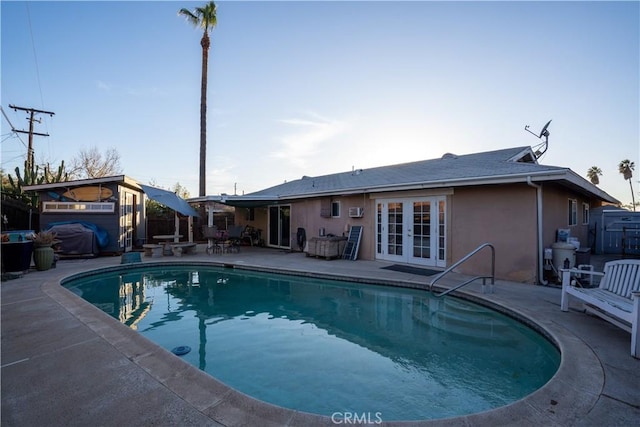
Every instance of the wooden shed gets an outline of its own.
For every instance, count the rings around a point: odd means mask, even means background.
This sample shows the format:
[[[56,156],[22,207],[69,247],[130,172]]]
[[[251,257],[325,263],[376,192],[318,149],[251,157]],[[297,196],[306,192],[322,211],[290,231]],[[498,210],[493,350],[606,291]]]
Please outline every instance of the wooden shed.
[[[145,224],[145,199],[143,190],[135,180],[124,175],[27,186],[24,191],[36,191],[39,196],[40,230],[55,228],[61,230],[66,225],[81,226],[94,232],[95,244],[91,251],[93,255],[110,253],[117,254],[130,251],[144,242],[146,233]],[[85,253],[77,255],[88,255]]]

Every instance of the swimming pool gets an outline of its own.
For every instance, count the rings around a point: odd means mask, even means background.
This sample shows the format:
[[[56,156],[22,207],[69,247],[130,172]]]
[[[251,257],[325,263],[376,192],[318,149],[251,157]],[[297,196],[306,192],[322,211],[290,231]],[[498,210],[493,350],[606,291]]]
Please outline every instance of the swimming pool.
[[[441,418],[478,412],[505,405],[526,396],[546,383],[557,370],[560,358],[557,349],[543,337],[517,321],[487,308],[454,298],[432,299],[423,291],[211,267],[143,267],[99,274],[65,282],[66,287],[168,350],[183,345],[193,349],[182,358],[236,389],[262,400],[289,408],[330,416],[337,412],[378,414],[384,421]]]

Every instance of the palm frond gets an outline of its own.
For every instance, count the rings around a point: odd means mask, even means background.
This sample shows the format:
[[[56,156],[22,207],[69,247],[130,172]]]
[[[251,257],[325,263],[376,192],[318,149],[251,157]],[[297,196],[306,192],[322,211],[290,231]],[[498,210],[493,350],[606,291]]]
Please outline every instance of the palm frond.
[[[197,16],[192,12],[189,9],[183,8],[178,11],[178,15],[183,16],[184,16],[187,21],[188,22],[192,25],[196,27],[200,27],[200,20],[198,16]]]

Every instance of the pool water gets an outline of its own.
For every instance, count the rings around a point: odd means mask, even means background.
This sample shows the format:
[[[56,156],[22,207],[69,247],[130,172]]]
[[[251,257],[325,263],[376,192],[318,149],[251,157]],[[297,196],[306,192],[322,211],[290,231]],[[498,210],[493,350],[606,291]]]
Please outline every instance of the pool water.
[[[488,308],[452,297],[433,298],[426,291],[203,266],[147,267],[95,274],[66,282],[66,287],[169,351],[177,347],[189,346],[192,351],[180,357],[233,388],[261,400],[292,409],[329,416],[336,413],[368,414],[384,421],[437,419],[479,412],[505,405],[520,399],[544,385],[559,368],[560,353],[547,339],[518,321]]]

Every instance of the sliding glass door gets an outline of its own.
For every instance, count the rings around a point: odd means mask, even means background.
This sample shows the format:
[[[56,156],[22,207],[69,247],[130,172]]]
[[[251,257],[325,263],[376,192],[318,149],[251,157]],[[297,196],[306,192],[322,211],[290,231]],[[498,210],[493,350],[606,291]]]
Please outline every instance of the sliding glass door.
[[[269,246],[289,249],[291,247],[290,214],[291,209],[290,205],[282,205],[278,206],[269,206],[269,216],[268,220],[269,224],[269,233],[268,238]]]

